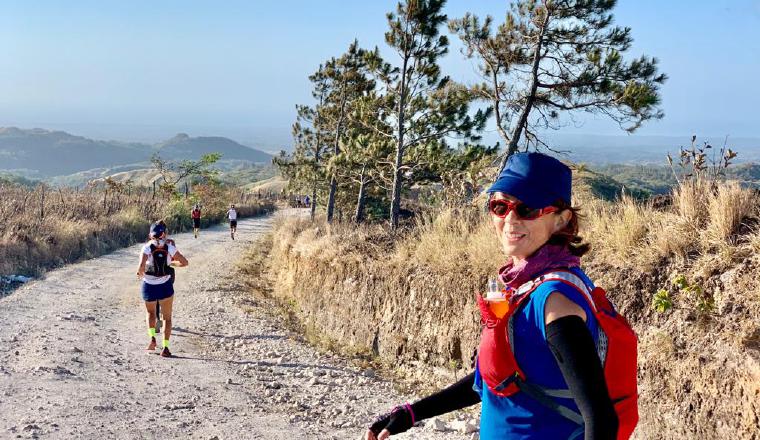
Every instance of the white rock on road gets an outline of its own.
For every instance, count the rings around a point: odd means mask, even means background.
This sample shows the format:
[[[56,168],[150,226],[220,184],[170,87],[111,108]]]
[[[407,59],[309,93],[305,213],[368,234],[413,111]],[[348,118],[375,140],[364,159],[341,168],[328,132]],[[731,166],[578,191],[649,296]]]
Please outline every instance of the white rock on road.
[[[177,270],[171,348],[176,357],[169,360],[144,351],[147,341],[144,308],[134,274],[140,246],[133,246],[101,257],[52,271],[43,279],[31,281],[0,301],[0,438],[102,438],[295,439],[299,438],[358,439],[376,415],[414,397],[398,395],[392,384],[377,377],[373,371],[361,371],[339,356],[319,353],[285,329],[271,302],[248,296],[236,276],[234,264],[241,254],[271,227],[272,217],[239,221],[236,241],[231,241],[224,226],[203,230],[197,240],[189,234],[174,235],[178,248],[188,257],[191,266]],[[393,439],[471,439],[471,431],[439,431],[416,428]]]

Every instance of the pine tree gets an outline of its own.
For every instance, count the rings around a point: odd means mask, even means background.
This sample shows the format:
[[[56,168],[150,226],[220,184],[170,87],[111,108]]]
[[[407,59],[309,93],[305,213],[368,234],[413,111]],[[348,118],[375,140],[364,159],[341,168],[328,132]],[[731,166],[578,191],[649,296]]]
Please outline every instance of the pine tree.
[[[349,115],[356,101],[375,88],[375,84],[366,74],[365,50],[360,48],[356,39],[349,47],[348,51],[338,58],[332,58],[326,62],[324,72],[328,92],[324,104],[320,106],[320,113],[330,121],[332,133],[333,157],[337,157],[340,153],[340,145],[350,126]],[[336,193],[338,185],[336,172],[330,172],[330,181],[327,208],[327,221],[332,222]]]
[[[667,77],[657,71],[657,59],[644,56],[627,62],[622,56],[632,45],[631,28],[614,26],[612,11],[616,0],[518,0],[507,13],[505,22],[493,30],[493,19],[489,16],[481,23],[477,16],[470,14],[449,23],[450,30],[458,34],[465,46],[465,56],[479,59],[484,82],[473,89],[476,95],[490,103],[494,112],[498,132],[507,145],[500,169],[505,166],[507,158],[518,150],[523,135],[527,144],[551,148],[540,137],[539,130],[558,129],[565,123],[560,117],[563,112],[571,119],[577,111],[606,115],[627,131],[632,132],[648,120],[661,118],[659,88]]]
[[[382,105],[376,94],[370,93],[359,101],[350,115],[351,128],[348,132],[340,152],[335,159],[336,172],[342,175],[344,180],[351,182],[357,186],[356,197],[353,219],[355,223],[363,223],[365,216],[366,201],[368,196],[376,186],[382,188],[381,182],[388,180],[388,176],[392,175],[388,160],[393,154],[393,146],[392,139],[378,134],[378,130],[386,132],[392,130],[379,115]]]
[[[467,115],[471,97],[468,91],[452,82],[447,76],[442,75],[438,62],[439,58],[448,52],[448,39],[439,33],[440,26],[446,22],[447,16],[441,12],[446,0],[407,0],[397,4],[396,12],[386,14],[390,29],[385,35],[386,42],[398,56],[398,66],[394,67],[382,60],[377,49],[368,56],[373,73],[384,88],[387,107],[381,116],[393,125],[393,132],[379,131],[380,135],[392,139],[395,145],[395,156],[393,160],[393,178],[390,213],[391,228],[395,230],[398,226],[401,198],[405,176],[412,166],[406,160],[411,150],[449,135],[459,134],[466,135],[483,126],[485,115],[480,111],[474,118]]]
[[[284,178],[288,180],[288,191],[299,193],[310,191],[312,203],[311,216],[313,220],[315,213],[315,206],[319,197],[324,192],[326,176],[323,153],[324,145],[319,142],[318,130],[313,124],[316,113],[315,109],[305,106],[297,106],[298,112],[297,121],[293,124],[292,133],[294,144],[294,150],[290,155],[284,151],[272,160]]]
[[[313,85],[312,95],[318,103],[315,108],[304,105],[297,105],[297,119],[292,128],[292,134],[294,141],[294,152],[290,155],[283,152],[277,157],[272,160],[288,180],[290,189],[311,191],[311,219],[315,216],[320,185],[324,183],[325,177],[326,145],[324,140],[326,136],[326,119],[321,113],[329,91],[324,66],[320,65],[317,71],[308,77]]]

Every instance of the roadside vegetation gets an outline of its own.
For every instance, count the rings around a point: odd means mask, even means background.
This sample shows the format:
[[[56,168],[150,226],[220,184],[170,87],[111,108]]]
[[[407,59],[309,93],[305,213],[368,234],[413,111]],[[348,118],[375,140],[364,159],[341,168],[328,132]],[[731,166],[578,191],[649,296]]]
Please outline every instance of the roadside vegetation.
[[[191,229],[190,209],[196,203],[203,205],[203,227],[223,221],[229,204],[234,202],[241,218],[273,210],[271,203],[244,192],[236,187],[222,184],[214,180],[210,167],[214,161],[199,161],[192,166],[191,161],[185,161],[184,166],[163,161],[163,171],[167,178],[163,183],[149,187],[138,186],[129,181],[119,182],[108,178],[81,189],[54,187],[41,183],[0,180],[0,262],[0,275],[22,275],[35,276],[47,269],[109,252],[113,250],[146,239],[149,224],[160,219],[166,220],[170,232],[175,233]],[[173,180],[183,173],[182,169],[191,171],[180,179]]]

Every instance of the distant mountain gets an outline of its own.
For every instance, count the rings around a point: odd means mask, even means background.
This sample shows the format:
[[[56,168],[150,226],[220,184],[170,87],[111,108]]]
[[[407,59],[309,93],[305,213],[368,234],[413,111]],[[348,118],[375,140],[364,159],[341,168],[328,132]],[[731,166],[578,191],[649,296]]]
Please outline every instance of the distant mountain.
[[[53,131],[41,129],[21,129],[13,127],[0,128],[0,170],[12,171],[30,177],[42,178],[67,175],[100,168],[110,168],[133,164],[147,163],[153,153],[157,152],[167,159],[181,160],[186,159],[197,160],[204,154],[214,152],[222,153],[223,160],[236,160],[270,164],[272,156],[264,152],[247,147],[227,138],[219,137],[191,137],[186,134],[180,134],[167,141],[154,145],[113,141],[94,140],[60,131]]]
[[[690,147],[691,135],[679,136],[647,136],[633,135],[615,136],[564,134],[559,132],[546,134],[545,139],[554,150],[569,151],[566,158],[574,162],[602,165],[607,164],[649,164],[662,165],[666,164],[666,156],[669,152],[676,159],[680,147]],[[760,162],[760,138],[751,138],[729,137],[726,145],[739,154],[734,162]],[[705,141],[714,147],[712,151],[716,152],[726,141],[724,137],[698,136],[696,142],[696,146],[702,146]]]
[[[54,176],[44,179],[47,183],[57,186],[81,186],[91,182],[97,182],[109,177],[118,182],[125,182],[129,180],[138,185],[149,186],[159,175],[155,169],[147,162],[135,164],[122,165],[111,167],[90,169],[67,175]],[[250,161],[239,159],[222,159],[215,164],[215,168],[221,171],[219,176],[222,181],[236,185],[259,181],[273,176],[276,172],[275,167],[270,164],[254,164]],[[11,177],[0,172],[0,183],[4,176]]]
[[[164,142],[157,145],[158,151],[162,156],[171,157],[189,157],[198,158],[202,155],[211,152],[217,152],[221,153],[224,159],[236,159],[247,160],[256,163],[271,163],[272,156],[264,152],[244,146],[230,139],[223,137],[191,137],[185,133],[181,133]]]
[[[36,181],[30,180],[21,176],[0,172],[0,184],[14,184],[33,187],[36,183]]]
[[[132,144],[110,141],[97,141],[59,131],[51,131],[40,129],[23,130],[14,127],[0,128],[0,170],[27,170],[30,175],[50,176],[72,173],[93,168],[145,161],[153,150],[150,146],[142,144]]]
[[[681,177],[685,172],[676,165],[673,169],[663,165],[652,165],[608,164],[606,165],[593,165],[589,171],[596,175],[607,176],[624,185],[628,194],[636,196],[643,194],[665,194],[670,192],[678,183],[674,175],[674,171]],[[739,163],[724,169],[726,179],[738,181],[744,187],[760,188],[760,164],[754,163]],[[596,188],[601,187],[596,184]]]

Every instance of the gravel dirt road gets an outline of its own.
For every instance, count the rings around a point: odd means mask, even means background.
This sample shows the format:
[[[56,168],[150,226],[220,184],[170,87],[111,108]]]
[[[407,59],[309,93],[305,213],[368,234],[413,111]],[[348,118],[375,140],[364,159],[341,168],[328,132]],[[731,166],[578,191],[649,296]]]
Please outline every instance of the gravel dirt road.
[[[0,438],[103,439],[359,439],[366,425],[378,412],[410,398],[395,393],[392,384],[375,376],[372,371],[360,371],[338,355],[322,354],[285,329],[269,301],[250,297],[233,269],[241,254],[271,227],[272,216],[240,221],[235,242],[230,239],[225,225],[203,230],[198,240],[188,233],[172,236],[191,265],[177,270],[171,349],[176,357],[167,359],[145,351],[147,340],[144,308],[135,274],[140,244],[47,273],[44,279],[33,281],[0,300]],[[477,434],[464,434],[472,420],[447,423],[436,421],[394,438],[439,439],[477,439]]]

